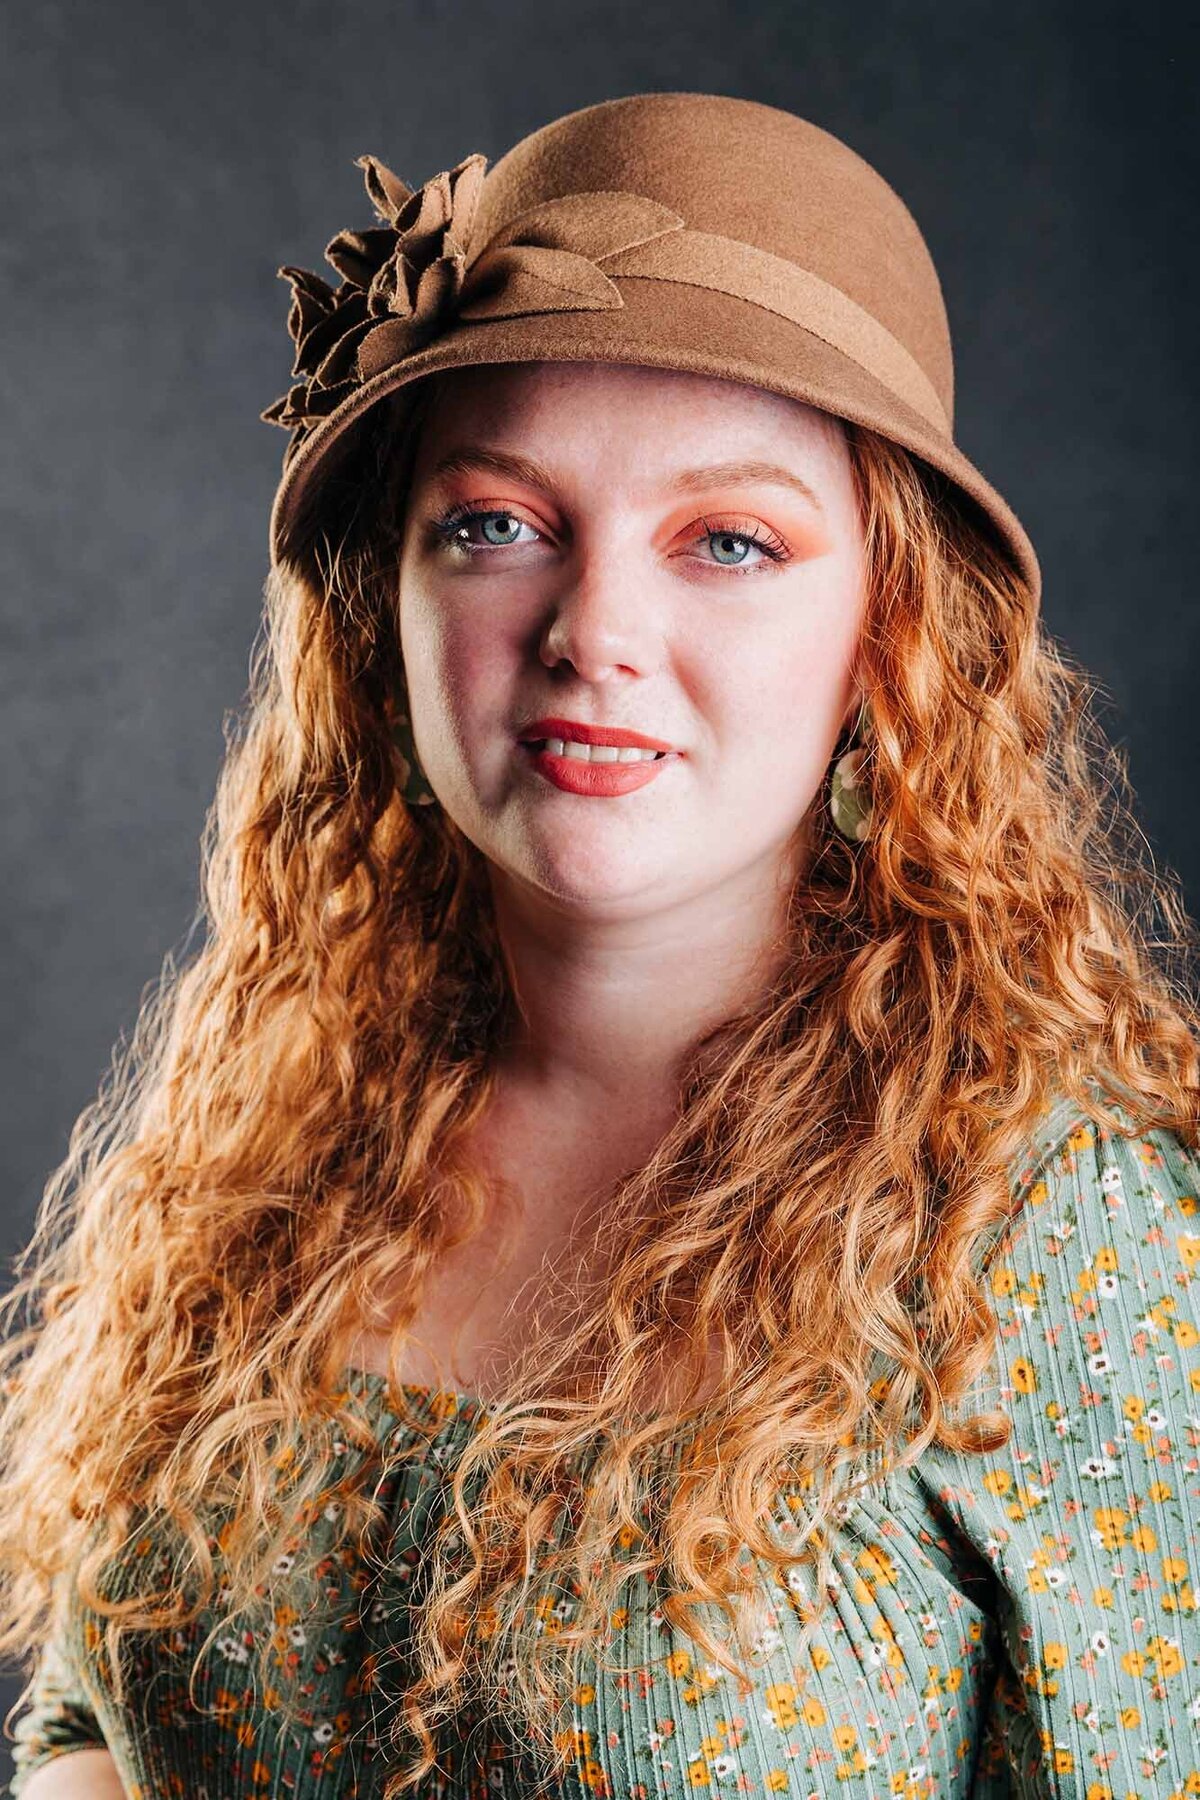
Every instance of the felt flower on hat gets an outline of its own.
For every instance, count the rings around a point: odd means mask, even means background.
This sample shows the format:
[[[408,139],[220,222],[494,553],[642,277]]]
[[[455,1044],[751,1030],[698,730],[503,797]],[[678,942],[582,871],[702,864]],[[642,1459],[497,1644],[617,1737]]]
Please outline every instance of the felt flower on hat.
[[[551,311],[619,308],[624,304],[618,286],[600,265],[605,258],[617,263],[624,253],[684,228],[682,215],[642,195],[610,190],[566,195],[527,210],[479,246],[471,242],[487,160],[476,152],[414,191],[374,156],[358,157],[380,224],[364,230],[339,232],[324,254],[343,279],[336,289],[315,273],[288,265],[277,272],[293,284],[288,329],[297,347],[293,374],[306,377],[260,415],[266,421],[305,431],[377,372],[409,355],[457,318],[480,320]]]
[[[360,383],[354,361],[360,341],[386,316],[403,325],[411,348],[433,335],[452,309],[462,287],[471,231],[487,161],[483,154],[474,153],[414,191],[373,155],[358,158],[380,225],[362,230],[338,232],[324,251],[326,259],[343,277],[337,289],[316,273],[286,264],[277,272],[293,284],[288,329],[297,349],[292,374],[306,377],[260,415],[264,420],[293,428],[327,415]]]

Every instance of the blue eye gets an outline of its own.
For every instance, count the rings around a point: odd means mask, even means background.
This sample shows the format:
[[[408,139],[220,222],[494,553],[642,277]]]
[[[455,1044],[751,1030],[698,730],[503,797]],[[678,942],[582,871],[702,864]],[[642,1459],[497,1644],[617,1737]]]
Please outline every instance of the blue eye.
[[[703,536],[725,544],[736,543],[751,545],[762,552],[768,562],[781,563],[790,559],[788,550],[779,538],[756,525],[747,530],[739,529],[733,523],[715,522],[706,519],[701,521],[705,528]],[[718,566],[729,568],[735,572],[748,571],[761,567],[762,563],[719,563]]]
[[[500,510],[485,511],[459,505],[432,522],[432,528],[441,540],[454,548],[469,554],[475,554],[489,547],[470,542],[462,534],[477,521],[491,522],[499,520],[518,527],[525,523],[514,515]],[[517,540],[508,535],[491,544],[490,548],[503,548]]]
[[[477,521],[483,529],[499,521],[518,530],[523,526],[532,531],[537,529],[515,515],[502,509],[478,509],[466,504],[459,504],[431,523],[432,530],[446,547],[469,556],[487,554],[520,541],[513,535],[503,535],[497,540],[482,544],[470,542],[465,534]],[[704,530],[695,541],[716,540],[727,547],[733,544],[752,545],[761,552],[765,562],[782,563],[790,560],[790,551],[777,536],[755,523],[747,529],[741,529],[741,522],[702,519]],[[763,561],[724,562],[717,558],[714,565],[736,574],[750,573],[762,567]]]

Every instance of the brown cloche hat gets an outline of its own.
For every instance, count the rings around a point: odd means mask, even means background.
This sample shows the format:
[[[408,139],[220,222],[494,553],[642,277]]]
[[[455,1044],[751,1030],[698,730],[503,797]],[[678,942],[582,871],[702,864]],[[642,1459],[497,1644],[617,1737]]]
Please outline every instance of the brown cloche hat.
[[[727,378],[787,395],[873,429],[941,470],[983,511],[1012,562],[1040,599],[1041,573],[1031,542],[1016,515],[953,442],[953,351],[940,283],[927,246],[905,203],[868,162],[825,129],[771,104],[705,93],[652,92],[611,99],[564,115],[529,134],[492,165],[477,152],[413,190],[372,155],[359,157],[379,225],[339,232],[324,251],[341,284],[289,265],[278,270],[294,288],[288,322],[299,381],[260,416],[292,430],[269,526],[272,559],[301,552],[331,486],[353,490],[356,444],[376,402],[431,372],[479,364],[545,360],[633,363]]]

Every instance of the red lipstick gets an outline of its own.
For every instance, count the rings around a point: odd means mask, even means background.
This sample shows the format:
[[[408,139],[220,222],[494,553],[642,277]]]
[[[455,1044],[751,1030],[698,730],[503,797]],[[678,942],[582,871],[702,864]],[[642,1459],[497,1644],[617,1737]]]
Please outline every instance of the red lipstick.
[[[585,796],[610,797],[630,792],[654,780],[668,764],[680,760],[680,753],[664,742],[626,729],[544,716],[522,729],[519,739],[520,753],[528,758],[537,773],[562,790]],[[548,751],[544,742],[551,738],[659,751],[657,758],[624,763],[611,761],[595,762]]]
[[[521,730],[518,741],[524,742],[557,738],[589,743],[607,743],[622,747],[636,747],[668,752],[674,748],[669,743],[623,728],[548,716],[537,719]]]

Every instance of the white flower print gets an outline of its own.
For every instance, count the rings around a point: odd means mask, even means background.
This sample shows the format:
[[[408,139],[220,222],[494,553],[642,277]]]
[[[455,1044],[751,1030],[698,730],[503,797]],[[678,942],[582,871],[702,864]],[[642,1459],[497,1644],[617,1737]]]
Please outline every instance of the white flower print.
[[[1100,1171],[1099,1182],[1101,1192],[1107,1198],[1120,1204],[1124,1204],[1123,1184],[1122,1177],[1119,1169],[1114,1165],[1108,1164]]]

